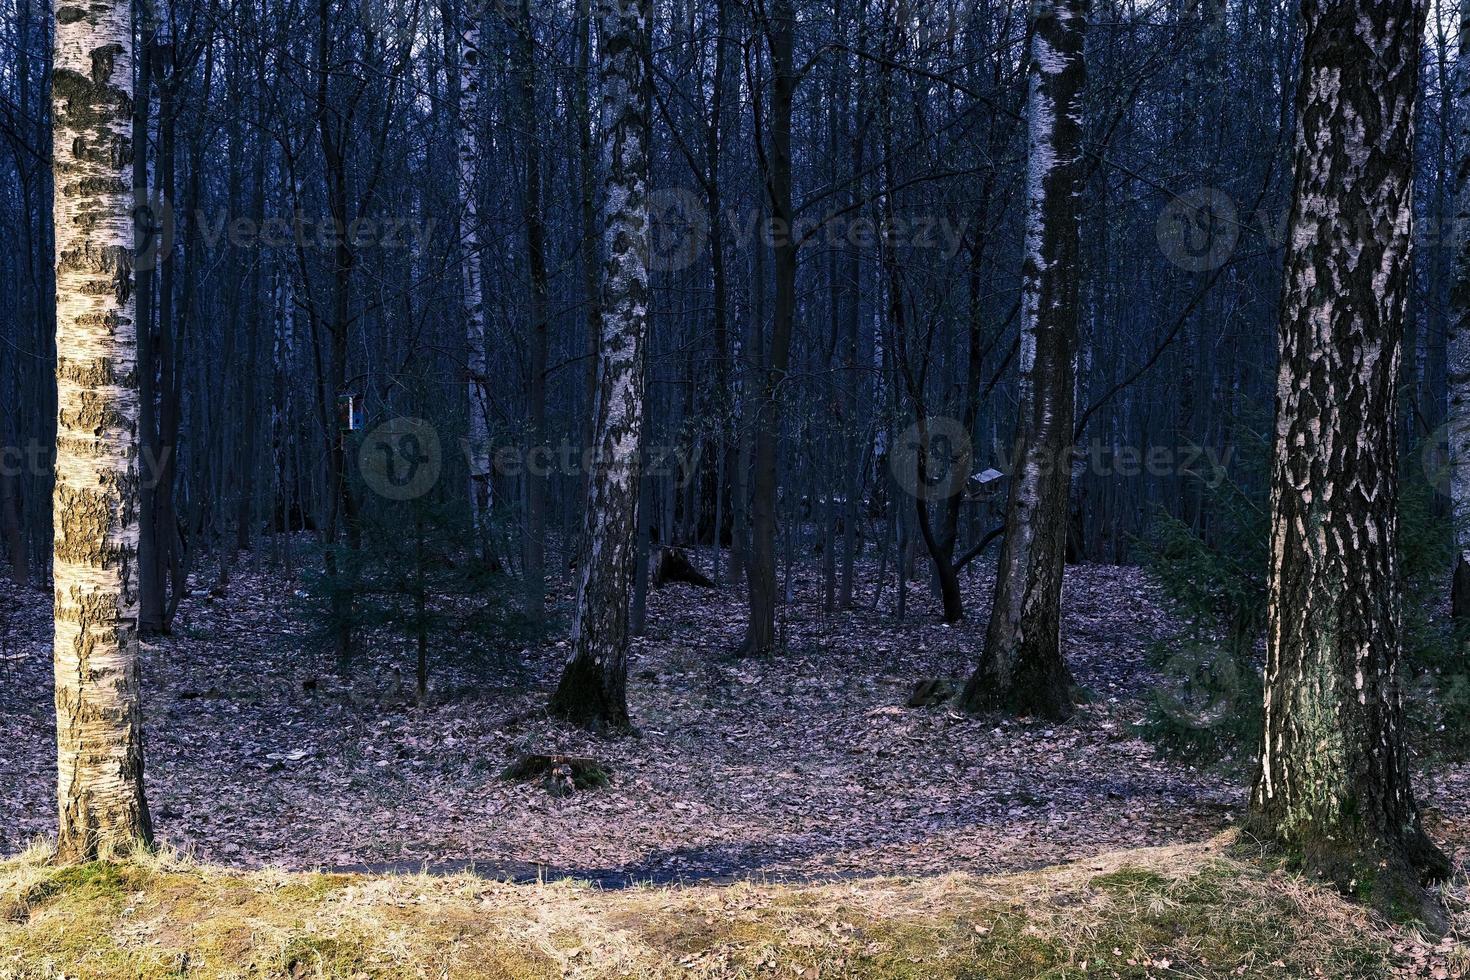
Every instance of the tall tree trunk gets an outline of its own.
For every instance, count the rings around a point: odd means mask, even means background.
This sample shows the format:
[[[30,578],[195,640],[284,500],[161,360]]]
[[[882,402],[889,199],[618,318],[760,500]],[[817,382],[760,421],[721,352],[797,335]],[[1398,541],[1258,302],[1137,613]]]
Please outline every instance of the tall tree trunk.
[[[137,617],[138,395],[132,271],[131,140],[133,41],[129,3],[118,1],[58,11],[53,78],[58,410],[54,501],[55,689],[58,747],[59,858],[67,861],[119,855],[151,842],[151,824],[143,790],[143,751]]]
[[[601,299],[602,319],[597,415],[597,478],[589,481],[571,656],[551,702],[551,712],[587,727],[612,731],[630,730],[626,691],[629,604],[634,575],[641,436],[643,423],[645,345],[649,323],[649,220],[648,199],[651,81],[648,71],[651,43],[651,0],[598,0],[597,14],[603,46],[599,66],[604,147],[603,239],[605,260]]]
[[[1454,166],[1454,249],[1448,322],[1448,390],[1446,426],[1450,457],[1450,492],[1457,558],[1452,583],[1452,611],[1457,620],[1470,622],[1470,0],[1462,0],[1460,29],[1453,79],[1453,114],[1457,138],[1451,142],[1456,158]]]
[[[791,133],[794,98],[798,80],[794,63],[795,12],[791,0],[773,0],[764,28],[769,46],[773,72],[770,114],[770,147],[764,159],[764,179],[772,229],[781,229],[773,248],[774,301],[768,360],[753,407],[753,447],[751,503],[751,544],[747,574],[749,615],[747,631],[739,650],[742,655],[760,655],[770,652],[775,644],[777,493],[777,447],[781,425],[780,402],[788,369],[796,300],[797,248],[793,228]]]
[[[1051,0],[1033,5],[1032,45],[1029,73],[1027,206],[1022,300],[1021,399],[1002,546],[984,652],[962,698],[969,710],[996,709],[1054,717],[1066,717],[1072,711],[1072,680],[1060,648],[1060,608],[1068,513],[1069,456],[1074,420],[1074,382],[1079,313],[1079,203],[1083,174],[1081,148],[1086,0]]]
[[[546,427],[547,375],[549,347],[547,312],[548,277],[545,240],[546,235],[541,197],[541,157],[537,111],[536,52],[530,0],[520,0],[519,16],[520,106],[526,153],[526,177],[523,211],[526,228],[528,268],[531,281],[528,382],[529,451],[526,468],[523,567],[526,615],[539,620],[545,611],[545,557],[547,470],[544,460],[548,452]]]
[[[1420,876],[1447,873],[1448,863],[1426,837],[1413,799],[1398,679],[1401,616],[1396,547],[1398,494],[1396,409],[1406,299],[1410,287],[1412,118],[1426,5],[1422,0],[1331,0],[1303,5],[1306,43],[1297,98],[1295,181],[1280,316],[1275,448],[1273,456],[1264,747],[1246,829],[1347,889],[1391,905],[1417,896]]]
[[[6,448],[0,452],[0,536],[6,552],[12,583],[21,586],[26,585],[29,579],[27,546],[21,516],[21,500],[17,468],[11,460],[11,447],[19,445],[20,420],[19,413],[8,409],[17,401],[8,401],[0,409],[0,436]],[[0,398],[18,399],[20,391],[18,371],[13,384],[8,386],[0,377]]]
[[[581,230],[579,249],[585,307],[586,337],[583,382],[586,401],[581,444],[585,451],[595,445],[596,415],[601,318],[595,182],[596,178],[589,103],[591,36],[591,0],[576,0],[574,17],[577,49],[577,59],[571,94],[571,111],[578,134],[577,159],[578,201]],[[590,466],[581,481],[582,498],[586,499],[587,483],[593,476]]]
[[[319,380],[318,402],[325,439],[327,509],[325,570],[330,581],[338,672],[347,673],[354,651],[357,562],[361,533],[348,467],[346,430],[337,417],[337,401],[347,394],[347,368],[351,319],[351,291],[357,259],[352,235],[335,234],[330,252],[330,309],[326,316],[327,335],[325,377]],[[336,228],[348,229],[350,220],[348,199],[352,176],[349,157],[352,138],[341,107],[332,105],[333,55],[331,0],[319,0],[316,60],[316,127],[322,159],[322,178],[325,203]],[[312,317],[314,330],[320,326],[320,318]]]
[[[136,355],[138,364],[140,448],[142,455],[139,494],[139,564],[140,632],[148,634],[150,596],[160,588],[154,545],[153,494],[156,476],[157,447],[156,394],[153,346],[153,302],[157,265],[165,260],[163,218],[158,200],[150,201],[148,156],[156,25],[153,21],[152,5],[141,0],[134,0],[142,46],[138,64],[132,123],[132,179],[135,249],[134,282]],[[160,605],[155,630],[161,629],[162,614]]]
[[[459,225],[463,304],[462,317],[465,324],[468,431],[467,447],[469,467],[471,513],[483,551],[488,551],[492,483],[482,266],[478,210],[478,131],[481,97],[481,71],[480,26],[475,12],[461,13],[457,41],[459,53],[458,184]]]
[[[717,4],[715,57],[706,141],[706,160],[707,182],[705,198],[709,238],[712,300],[712,331],[714,346],[714,451],[715,455],[714,524],[712,536],[712,578],[717,583],[722,581],[722,545],[725,522],[726,485],[730,458],[735,450],[732,435],[733,400],[731,390],[728,277],[722,217],[722,160],[728,93],[731,75],[729,68],[729,12],[726,4]]]
[[[143,321],[145,333],[139,344],[143,471],[139,558],[140,631],[147,636],[162,633],[166,628],[167,584],[171,534],[173,477],[172,454],[166,435],[172,425],[168,399],[174,318],[174,265],[161,253],[151,260],[137,285],[150,291],[148,299],[139,303],[140,311],[149,317]],[[158,150],[155,167],[153,208],[149,208],[150,234],[160,235],[175,196],[176,79],[171,35],[161,29],[151,42],[148,54],[150,68],[159,91]],[[158,284],[156,305],[151,294],[155,277]],[[151,320],[156,306],[157,330]]]
[[[242,432],[239,460],[240,489],[237,500],[234,549],[238,552],[251,549],[255,526],[255,486],[257,469],[256,452],[260,432],[259,411],[260,390],[259,367],[264,304],[263,285],[265,257],[257,254],[252,262],[247,289],[249,307],[245,319],[247,335],[247,352],[242,384]],[[267,147],[263,142],[257,149],[253,172],[252,217],[258,228],[263,223],[265,214],[265,186]],[[257,80],[260,87],[264,87],[263,68]]]

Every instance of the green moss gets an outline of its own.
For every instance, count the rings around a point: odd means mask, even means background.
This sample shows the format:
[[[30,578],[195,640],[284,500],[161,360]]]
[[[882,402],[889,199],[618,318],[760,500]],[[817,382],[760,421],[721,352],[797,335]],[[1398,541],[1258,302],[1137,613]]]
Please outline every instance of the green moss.
[[[1094,887],[1109,891],[1116,891],[1132,895],[1150,891],[1158,892],[1167,888],[1170,880],[1154,871],[1135,867],[1125,867],[1113,872],[1097,876],[1090,881]]]
[[[272,962],[265,964],[268,968],[267,972],[276,972],[287,976],[340,977],[352,977],[376,966],[366,952],[371,946],[363,937],[347,936],[327,936],[297,933],[291,936]]]
[[[55,900],[65,897],[81,903],[105,902],[120,899],[145,887],[149,880],[149,874],[137,865],[98,861],[81,865],[63,867],[53,870],[18,896],[17,907],[8,918],[16,921],[18,913],[33,913]]]

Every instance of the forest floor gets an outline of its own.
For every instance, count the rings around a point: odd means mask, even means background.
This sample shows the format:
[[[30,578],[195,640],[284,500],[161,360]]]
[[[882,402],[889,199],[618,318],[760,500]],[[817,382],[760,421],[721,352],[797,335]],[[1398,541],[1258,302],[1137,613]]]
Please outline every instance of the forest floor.
[[[1020,872],[1120,849],[1205,841],[1233,825],[1245,801],[1243,767],[1198,766],[1163,755],[1136,732],[1160,678],[1147,664],[1147,647],[1175,629],[1144,573],[1131,567],[1085,566],[1068,569],[1063,628],[1067,656],[1090,698],[1067,723],[970,717],[945,705],[904,707],[919,678],[963,680],[977,656],[978,628],[940,625],[925,586],[914,584],[905,620],[871,609],[869,582],[859,611],[823,616],[818,575],[797,575],[793,603],[784,608],[785,650],[769,659],[731,660],[744,618],[738,589],[713,591],[677,584],[651,593],[647,634],[631,651],[630,705],[642,737],[603,741],[559,725],[541,712],[566,652],[560,632],[519,652],[523,676],[500,687],[456,658],[434,657],[427,703],[413,703],[411,655],[388,641],[365,654],[349,680],[337,677],[328,654],[307,650],[299,602],[289,582],[246,566],[220,597],[201,587],[182,605],[173,635],[145,645],[147,787],[158,839],[197,860],[233,866],[397,871],[474,869],[494,878],[578,877],[612,887],[637,882],[759,880],[818,881],[856,876]],[[51,701],[49,605],[44,594],[0,585],[0,853],[18,852],[54,828],[54,724]],[[1470,859],[1470,762],[1421,765],[1417,788],[1432,832],[1463,864]],[[557,797],[539,782],[505,782],[501,772],[525,752],[595,757],[612,777],[608,787]],[[990,583],[983,569],[966,582],[968,609],[985,610]]]

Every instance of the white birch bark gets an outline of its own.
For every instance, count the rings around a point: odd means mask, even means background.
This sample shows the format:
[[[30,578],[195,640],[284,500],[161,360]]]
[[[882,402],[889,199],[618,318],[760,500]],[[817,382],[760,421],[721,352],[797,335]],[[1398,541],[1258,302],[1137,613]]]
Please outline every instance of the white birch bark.
[[[1028,109],[1028,163],[1019,356],[1020,405],[1003,540],[984,651],[961,700],[971,710],[1002,709],[1013,713],[1065,717],[1072,712],[1072,679],[1060,649],[1060,605],[1065,548],[1080,309],[1079,221],[1082,167],[1082,95],[1085,82],[1084,36],[1086,0],[1038,0],[1032,7],[1033,24]]]
[[[482,262],[478,212],[478,148],[477,131],[481,101],[481,63],[480,30],[475,9],[462,14],[458,37],[460,90],[458,130],[458,191],[463,289],[463,314],[467,343],[468,453],[472,518],[482,540],[487,540],[491,489],[491,471]]]
[[[600,30],[601,132],[605,133],[602,219],[604,264],[602,281],[599,383],[595,425],[596,471],[589,483],[571,654],[552,702],[552,712],[589,727],[614,731],[631,728],[626,700],[629,605],[634,581],[640,448],[643,419],[645,348],[648,327],[650,223],[648,209],[650,80],[646,68],[651,37],[649,0],[598,0],[596,12]]]
[[[85,7],[57,4],[53,81],[58,415],[54,497],[54,661],[58,748],[59,856],[66,861],[123,855],[152,836],[144,794],[138,642],[138,388],[132,266],[131,130],[133,55],[130,4],[124,0],[100,0]]]
[[[1411,285],[1413,121],[1426,0],[1327,0],[1303,6],[1306,39],[1297,104],[1294,188],[1280,312],[1278,380],[1272,478],[1263,746],[1245,831],[1286,851],[1295,862],[1351,891],[1401,909],[1417,893],[1418,879],[1443,874],[1450,866],[1423,831],[1413,796],[1398,675],[1402,622],[1397,543],[1399,384],[1405,317]]]

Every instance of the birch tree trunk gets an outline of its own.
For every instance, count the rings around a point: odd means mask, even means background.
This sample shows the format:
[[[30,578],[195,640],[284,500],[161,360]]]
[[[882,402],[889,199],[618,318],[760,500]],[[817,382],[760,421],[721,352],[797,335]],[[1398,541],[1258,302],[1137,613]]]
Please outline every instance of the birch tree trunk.
[[[603,135],[603,266],[599,381],[596,411],[596,476],[588,481],[572,653],[550,705],[552,713],[598,731],[630,731],[626,695],[629,604],[634,578],[641,437],[643,422],[645,344],[649,322],[649,226],[648,196],[651,82],[647,69],[651,43],[651,0],[597,0],[601,44],[599,71]]]
[[[1330,0],[1303,5],[1306,43],[1297,100],[1295,179],[1281,308],[1275,442],[1271,486],[1271,533],[1264,745],[1245,829],[1341,887],[1386,905],[1417,897],[1420,877],[1444,874],[1449,865],[1424,834],[1412,793],[1397,672],[1400,653],[1401,601],[1396,551],[1398,486],[1396,409],[1406,301],[1410,287],[1413,110],[1426,5],[1422,0]]]
[[[482,546],[490,540],[491,470],[483,284],[478,211],[478,147],[477,130],[481,104],[480,26],[475,12],[460,13],[459,45],[458,193],[463,305],[467,350],[468,454],[471,513]]]
[[[1020,714],[1065,717],[1072,711],[1072,680],[1060,648],[1060,603],[1066,539],[1079,309],[1079,202],[1082,186],[1082,91],[1085,83],[1084,40],[1087,0],[1043,0],[1032,6],[1033,30],[1029,73],[1027,202],[1020,347],[1021,395],[1002,546],[984,651],[961,699],[969,711],[1000,709]]]
[[[151,841],[151,824],[144,796],[138,644],[138,401],[132,268],[131,135],[133,48],[130,5],[124,0],[82,7],[58,6],[53,77],[58,419],[53,507],[55,609],[54,658],[58,748],[59,859],[77,861],[120,855]]]
[[[1460,30],[1453,76],[1453,115],[1456,133],[1451,152],[1457,154],[1454,164],[1454,249],[1448,322],[1448,390],[1446,427],[1450,460],[1450,491],[1457,558],[1453,577],[1452,608],[1455,618],[1470,621],[1470,0],[1462,0]]]

